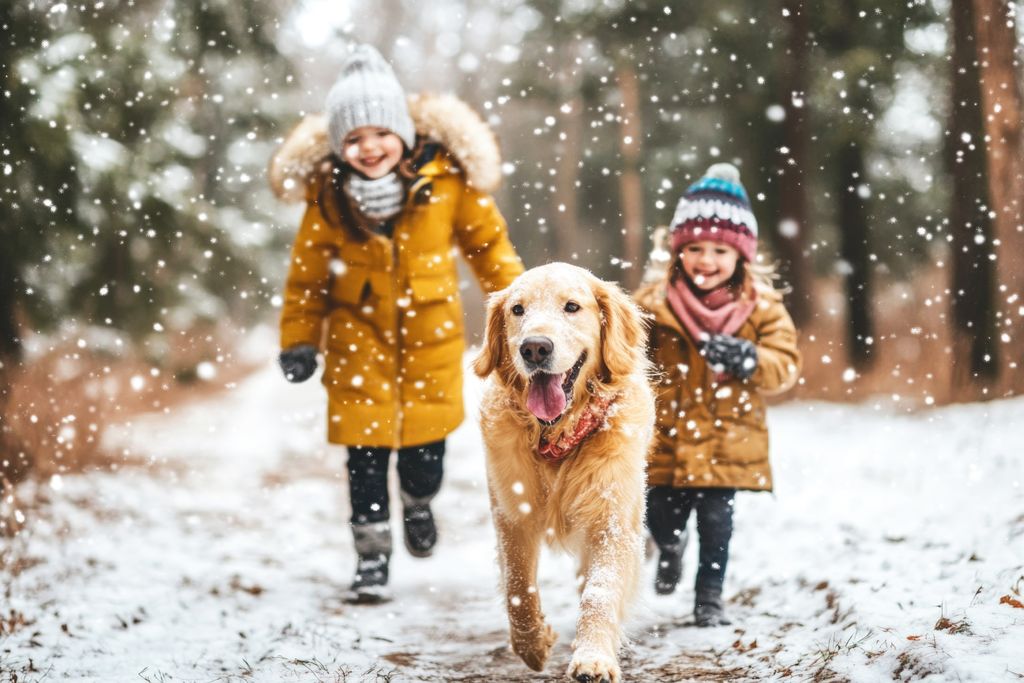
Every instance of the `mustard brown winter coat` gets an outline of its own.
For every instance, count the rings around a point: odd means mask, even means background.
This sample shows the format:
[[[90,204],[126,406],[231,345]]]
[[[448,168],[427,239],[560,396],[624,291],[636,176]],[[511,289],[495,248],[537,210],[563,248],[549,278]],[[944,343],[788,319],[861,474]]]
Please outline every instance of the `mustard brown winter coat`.
[[[652,318],[649,340],[650,353],[658,371],[656,438],[648,463],[648,483],[652,486],[671,486],[676,488],[715,487],[754,490],[772,490],[772,476],[768,458],[769,445],[763,396],[777,394],[791,388],[798,378],[801,363],[794,326],[777,291],[759,291],[759,300],[749,318],[735,335],[757,344],[758,368],[747,381],[729,377],[719,380],[700,354],[697,345],[672,312],[665,298],[666,280],[644,286],[635,295],[637,302]]]
[[[293,246],[280,323],[281,348],[308,343],[324,350],[325,366],[322,380],[328,392],[328,441],[339,444],[399,448],[442,440],[463,421],[462,364],[465,342],[454,247],[459,247],[486,292],[504,289],[524,268],[508,237],[506,225],[489,193],[500,182],[500,160],[491,130],[464,103],[452,97],[410,97],[410,109],[421,142],[438,142],[436,154],[426,156],[410,182],[403,211],[394,219],[391,238],[366,230],[349,200],[339,194],[323,116],[308,117],[290,134],[272,160],[269,171],[272,187],[280,197],[295,200],[305,196],[306,210]]]

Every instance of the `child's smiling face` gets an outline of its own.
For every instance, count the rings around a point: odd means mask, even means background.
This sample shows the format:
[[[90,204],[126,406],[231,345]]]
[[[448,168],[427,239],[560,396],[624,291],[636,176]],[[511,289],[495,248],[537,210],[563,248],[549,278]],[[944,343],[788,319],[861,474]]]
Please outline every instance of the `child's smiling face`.
[[[680,258],[685,274],[700,290],[709,291],[726,283],[734,275],[739,257],[739,252],[731,246],[715,241],[699,241],[685,244],[680,253]]]
[[[381,178],[391,172],[402,158],[404,147],[402,140],[389,129],[371,126],[364,126],[352,130],[343,140],[343,160],[360,173],[371,179]]]

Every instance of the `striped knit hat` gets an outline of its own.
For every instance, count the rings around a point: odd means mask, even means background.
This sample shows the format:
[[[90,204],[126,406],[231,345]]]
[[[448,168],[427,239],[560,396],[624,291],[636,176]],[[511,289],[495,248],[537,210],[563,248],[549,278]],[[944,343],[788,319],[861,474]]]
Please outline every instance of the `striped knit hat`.
[[[741,183],[738,169],[730,163],[717,163],[708,168],[703,177],[689,187],[680,199],[671,222],[672,229],[670,243],[673,253],[678,253],[685,244],[697,241],[715,241],[734,247],[749,263],[754,261],[757,248],[757,224],[746,192]]]

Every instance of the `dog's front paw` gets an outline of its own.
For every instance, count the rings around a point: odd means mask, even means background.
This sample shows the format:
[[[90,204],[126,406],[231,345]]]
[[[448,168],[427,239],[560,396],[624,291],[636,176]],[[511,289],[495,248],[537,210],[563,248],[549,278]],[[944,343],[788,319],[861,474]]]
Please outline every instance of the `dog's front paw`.
[[[536,627],[526,631],[520,631],[513,628],[510,632],[511,645],[514,652],[519,655],[526,665],[536,671],[542,671],[557,636],[552,627],[548,624],[542,622]]]
[[[567,671],[568,678],[579,683],[621,683],[621,670],[615,657],[590,650],[585,651],[577,650],[574,654]]]

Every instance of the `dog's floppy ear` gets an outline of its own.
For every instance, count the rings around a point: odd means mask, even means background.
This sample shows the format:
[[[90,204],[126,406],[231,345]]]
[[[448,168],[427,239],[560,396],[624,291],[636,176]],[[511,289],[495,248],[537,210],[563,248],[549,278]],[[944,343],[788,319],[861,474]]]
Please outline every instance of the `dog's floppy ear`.
[[[595,297],[600,309],[602,320],[602,350],[603,362],[613,380],[617,377],[631,374],[642,366],[646,349],[646,331],[643,319],[635,303],[616,285],[595,278],[593,285]]]
[[[503,363],[506,346],[504,312],[504,306],[506,298],[506,290],[501,290],[490,295],[488,299],[485,336],[480,354],[473,360],[473,370],[481,378],[486,377]]]

